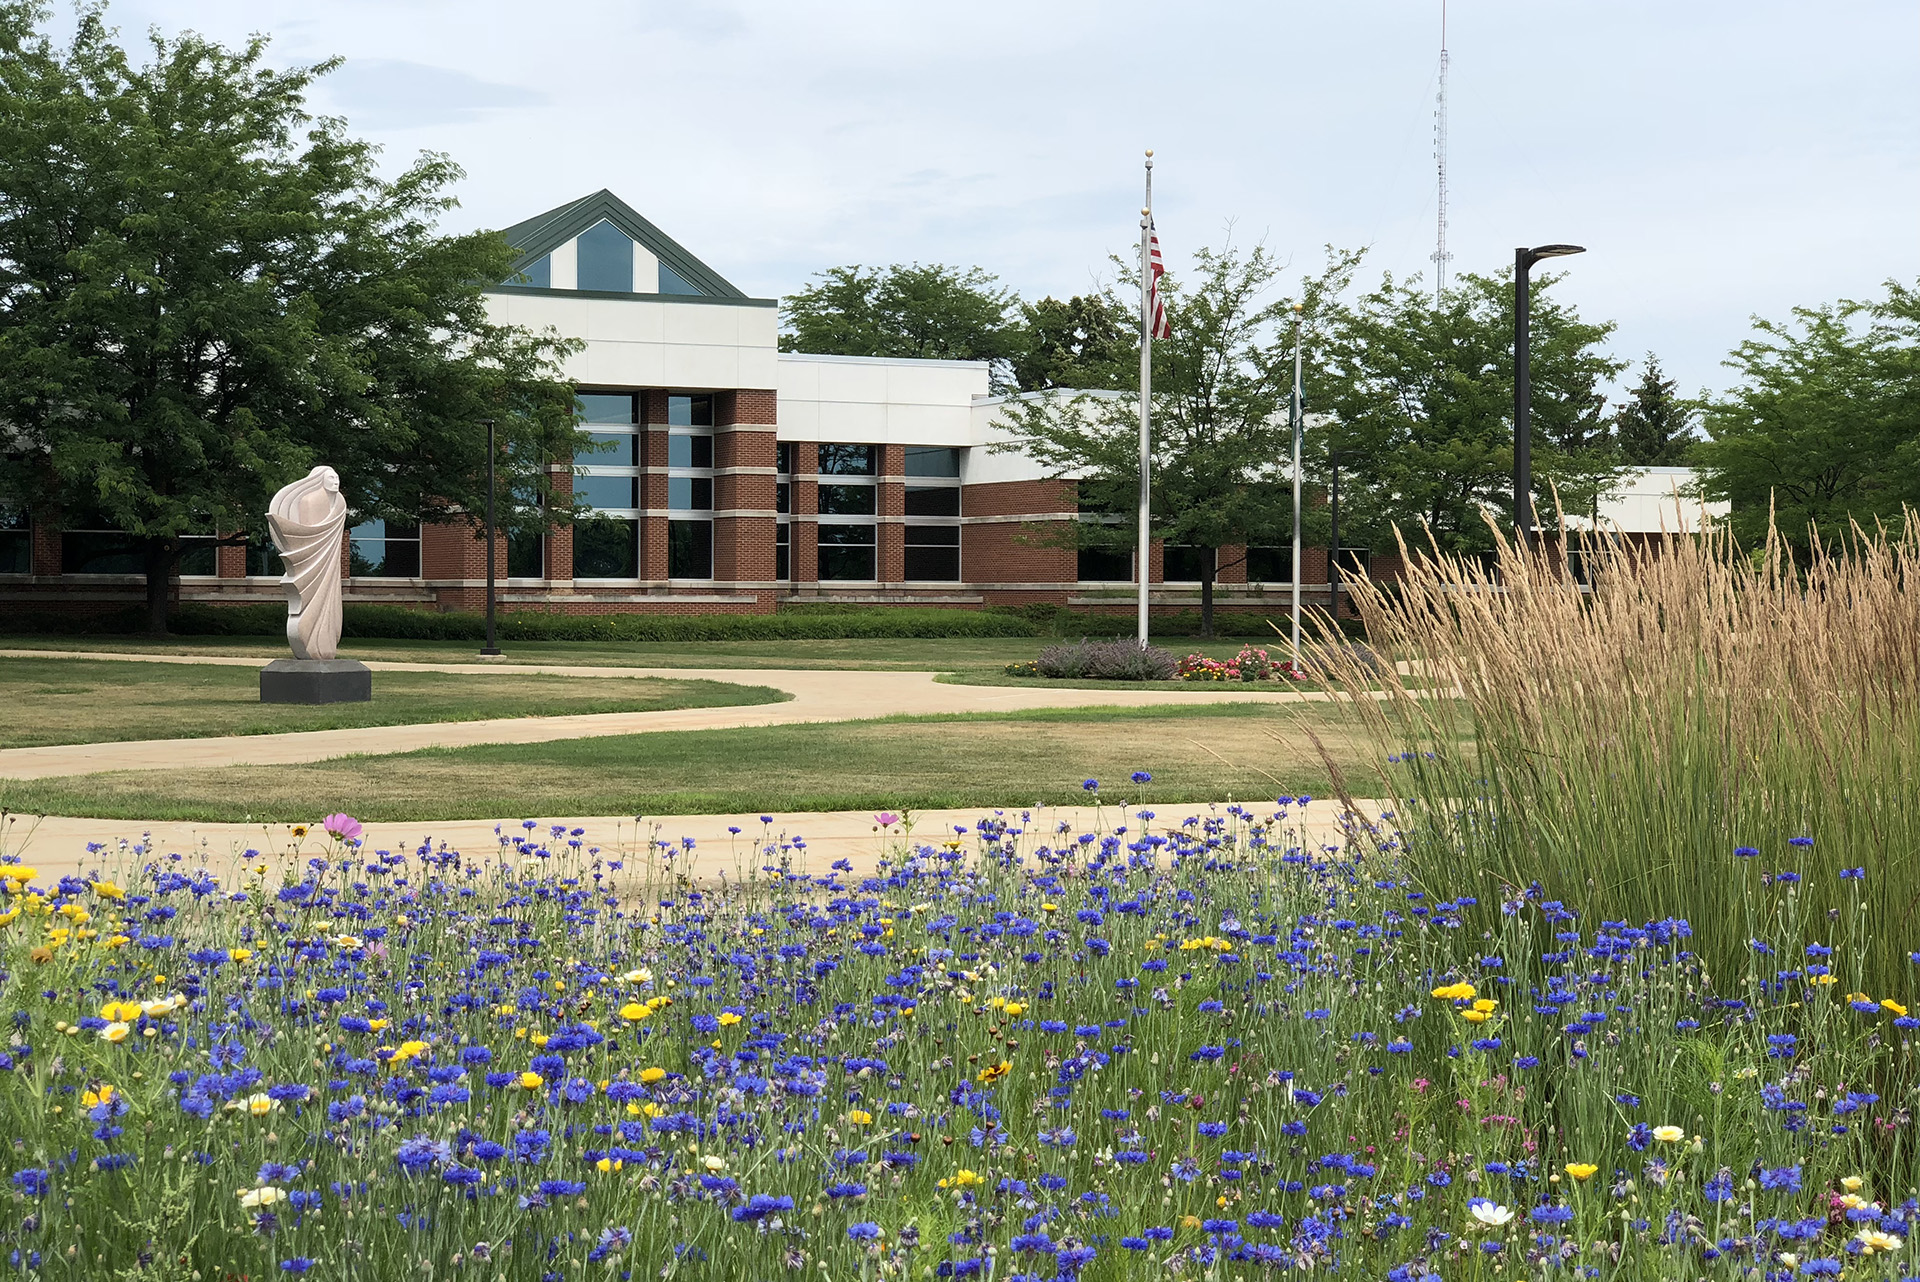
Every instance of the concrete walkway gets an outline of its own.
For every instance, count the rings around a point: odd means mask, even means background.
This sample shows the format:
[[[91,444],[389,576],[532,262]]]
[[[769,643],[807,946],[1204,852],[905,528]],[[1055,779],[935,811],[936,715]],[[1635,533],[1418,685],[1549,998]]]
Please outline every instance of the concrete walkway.
[[[775,687],[793,696],[782,704],[506,719],[268,734],[49,746],[0,750],[0,778],[29,779],[104,772],[306,763],[344,756],[499,743],[534,743],[599,736],[873,719],[897,715],[992,714],[1018,710],[1077,707],[1173,707],[1249,700],[1270,703],[1324,702],[1342,697],[1322,691],[1216,687],[1187,691],[984,686],[941,683],[933,672],[856,670],[706,669],[476,663],[447,664],[369,661],[371,669],[480,675],[540,674],[576,677],[694,679]],[[260,667],[269,661],[259,657],[144,655],[72,651],[0,650],[0,658],[49,658]]]
[[[412,851],[427,843],[481,856],[498,849],[501,836],[525,836],[537,843],[563,845],[576,828],[585,847],[599,847],[609,857],[625,857],[630,871],[659,858],[654,842],[665,841],[679,851],[670,862],[675,870],[704,881],[737,876],[772,861],[760,853],[767,841],[805,843],[791,854],[793,867],[823,875],[835,860],[849,860],[858,876],[872,874],[881,858],[897,857],[903,847],[960,840],[962,850],[974,850],[973,827],[983,818],[998,815],[1031,834],[1036,845],[1065,824],[1070,832],[1110,831],[1121,824],[1140,831],[1139,807],[1116,802],[1105,806],[974,808],[913,813],[910,837],[898,826],[883,831],[871,812],[839,812],[775,815],[765,824],[759,814],[539,818],[531,831],[520,820],[368,823],[362,836],[365,850]],[[179,854],[227,879],[240,868],[249,850],[277,864],[283,858],[319,855],[330,843],[316,826],[297,839],[288,825],[158,822],[8,815],[0,832],[0,851],[17,854],[47,879],[115,866],[130,856],[119,854],[120,843],[146,845],[148,855]],[[1291,809],[1284,824],[1306,842],[1334,843],[1339,833],[1339,806],[1331,800],[1314,800],[1308,807]],[[1163,831],[1191,815],[1223,814],[1227,803],[1157,806],[1151,827]],[[1261,819],[1277,813],[1270,801],[1252,807]],[[89,855],[86,844],[99,843],[108,849]],[[1376,804],[1362,802],[1363,813],[1378,815]],[[695,840],[691,853],[681,847],[683,837]]]

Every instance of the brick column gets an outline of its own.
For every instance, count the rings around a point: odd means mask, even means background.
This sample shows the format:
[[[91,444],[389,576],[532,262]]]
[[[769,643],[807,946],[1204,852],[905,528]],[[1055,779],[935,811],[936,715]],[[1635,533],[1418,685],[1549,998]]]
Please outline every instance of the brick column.
[[[792,443],[793,469],[790,493],[790,514],[793,518],[790,528],[790,581],[794,588],[818,583],[817,531],[818,485],[812,477],[818,470],[818,448],[808,441]]]
[[[1216,584],[1238,584],[1243,585],[1247,582],[1246,549],[1245,545],[1227,545],[1216,550]]]
[[[776,395],[773,391],[741,390],[715,395],[715,484],[715,512],[739,512],[737,516],[716,515],[714,523],[714,577],[721,582],[769,582],[775,578],[775,522],[777,447],[775,430]],[[755,472],[728,472],[740,468],[763,469]]]
[[[221,578],[244,578],[246,573],[246,546],[220,546],[215,549],[215,574]]]
[[[61,530],[63,523],[55,513],[35,511],[32,516],[32,573],[37,576],[58,576],[62,571]]]
[[[554,527],[547,533],[545,541],[545,572],[550,584],[556,580],[570,587],[573,577],[573,530],[570,525]],[[571,501],[574,480],[570,463],[549,464],[549,479],[552,498],[556,507]]]
[[[879,518],[904,515],[904,445],[885,445],[880,448],[879,481],[877,485],[876,508]],[[876,524],[876,562],[877,580],[881,583],[898,583],[904,581],[904,527],[896,522],[887,522],[883,519]]]

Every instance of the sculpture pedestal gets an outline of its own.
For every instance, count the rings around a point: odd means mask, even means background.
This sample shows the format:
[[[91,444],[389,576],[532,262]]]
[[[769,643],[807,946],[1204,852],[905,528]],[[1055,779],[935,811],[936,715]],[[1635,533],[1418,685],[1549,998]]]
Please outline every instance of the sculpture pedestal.
[[[264,703],[317,704],[370,701],[372,697],[372,673],[364,664],[353,660],[315,660],[281,659],[272,662],[260,671],[260,700]]]

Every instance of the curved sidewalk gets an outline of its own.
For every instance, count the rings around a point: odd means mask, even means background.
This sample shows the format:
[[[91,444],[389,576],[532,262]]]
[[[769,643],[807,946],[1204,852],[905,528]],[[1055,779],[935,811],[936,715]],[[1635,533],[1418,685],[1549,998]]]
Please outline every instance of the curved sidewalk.
[[[503,719],[249,735],[62,745],[0,750],[0,778],[27,779],[118,771],[306,763],[344,756],[506,743],[532,743],[601,736],[917,716],[1081,707],[1161,707],[1254,700],[1273,704],[1327,701],[1341,696],[1315,690],[1274,691],[1252,688],[1181,691],[974,686],[938,682],[936,673],[868,670],[629,668],[596,666],[473,663],[451,664],[367,661],[372,670],[492,675],[559,675],[576,677],[693,679],[772,686],[793,696],[788,702],[745,706]],[[92,652],[57,652],[74,659],[262,667],[269,660],[253,657],[130,655]],[[5,650],[0,656],[44,658],[55,652]]]
[[[532,830],[523,827],[524,816],[501,820],[368,822],[363,833],[364,849],[412,852],[424,845],[480,855],[497,849],[501,838],[524,835],[536,843],[567,842],[576,828],[582,843],[638,868],[654,840],[666,842],[677,851],[671,862],[674,871],[706,881],[739,876],[774,861],[760,853],[766,841],[804,843],[790,854],[793,868],[823,875],[837,859],[852,863],[855,876],[872,875],[881,859],[896,856],[906,842],[896,829],[884,834],[868,812],[818,812],[772,816],[768,824],[757,814],[535,818]],[[119,845],[146,845],[148,855],[178,854],[225,877],[240,869],[242,855],[251,850],[271,860],[319,855],[329,844],[315,827],[299,840],[285,824],[162,822],[9,815],[0,831],[0,850],[18,854],[47,878],[106,869],[120,862]],[[1039,845],[1063,823],[1075,832],[1141,826],[1138,809],[1119,800],[1104,806],[969,808],[912,813],[911,846],[959,840],[966,851],[974,849],[973,827],[984,818],[998,816],[1026,829]],[[1284,826],[1298,831],[1300,841],[1337,842],[1340,808],[1335,800],[1321,799],[1290,811]],[[1229,802],[1158,805],[1151,827],[1163,831],[1189,816],[1221,813]],[[1270,799],[1252,807],[1263,819],[1275,812]],[[1378,815],[1378,803],[1358,802],[1368,818]],[[88,842],[107,847],[98,854],[87,853]],[[686,837],[695,842],[690,853],[681,844]]]

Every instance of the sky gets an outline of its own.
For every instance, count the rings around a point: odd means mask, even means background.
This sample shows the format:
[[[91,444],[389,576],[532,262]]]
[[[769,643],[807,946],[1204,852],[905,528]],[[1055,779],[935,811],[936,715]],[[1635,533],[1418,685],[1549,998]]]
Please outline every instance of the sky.
[[[424,149],[449,154],[466,172],[448,228],[502,227],[605,186],[750,295],[778,297],[830,265],[920,261],[984,267],[1027,298],[1083,292],[1112,276],[1108,256],[1136,245],[1144,148],[1155,149],[1155,221],[1173,271],[1196,246],[1262,241],[1296,272],[1316,269],[1328,244],[1369,250],[1361,280],[1433,274],[1437,214],[1433,135],[1441,30],[1441,0],[1189,0],[1175,5],[1083,0],[976,0],[964,5],[868,0],[521,0],[116,0],[108,14],[131,42],[147,29],[194,30],[229,44],[265,32],[276,65],[346,59],[315,91],[313,104],[377,143],[395,171]],[[1610,346],[1624,360],[1655,352],[1688,393],[1730,385],[1723,359],[1759,316],[1785,319],[1793,307],[1876,295],[1887,278],[1920,281],[1920,9],[1908,0],[1456,0],[1448,7],[1451,270],[1498,272],[1520,244],[1581,243],[1556,291],[1588,318],[1617,322]]]

